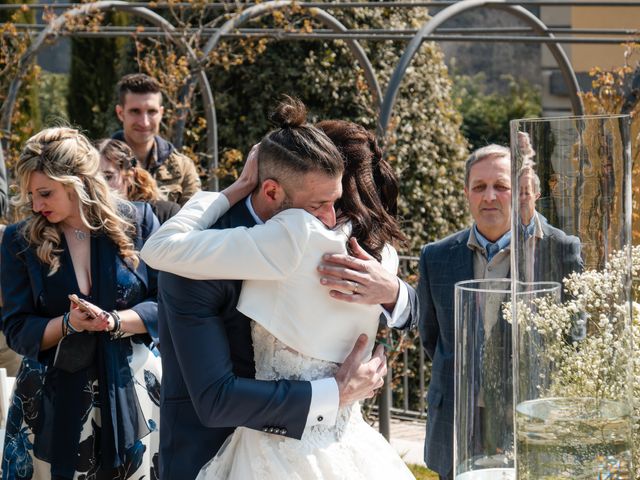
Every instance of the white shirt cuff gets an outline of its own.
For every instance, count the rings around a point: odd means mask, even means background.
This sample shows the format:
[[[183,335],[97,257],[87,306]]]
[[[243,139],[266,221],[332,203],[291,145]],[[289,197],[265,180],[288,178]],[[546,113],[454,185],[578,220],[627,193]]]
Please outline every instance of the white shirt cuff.
[[[339,392],[337,383],[334,378],[327,378],[318,380],[311,381],[312,393],[310,406],[306,424],[306,427],[317,425],[333,426],[336,422],[337,418],[339,403]]]
[[[410,314],[409,297],[407,285],[403,282],[399,280],[399,291],[398,298],[393,311],[390,313],[383,309],[387,324],[388,327],[393,328],[399,328],[404,326],[408,320]]]

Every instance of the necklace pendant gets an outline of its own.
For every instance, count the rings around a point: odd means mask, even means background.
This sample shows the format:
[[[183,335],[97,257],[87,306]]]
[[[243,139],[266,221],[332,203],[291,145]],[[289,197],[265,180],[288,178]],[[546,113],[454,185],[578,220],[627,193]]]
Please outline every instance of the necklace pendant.
[[[88,234],[87,232],[78,229],[74,229],[74,234],[77,240],[82,241],[83,241],[87,238]]]

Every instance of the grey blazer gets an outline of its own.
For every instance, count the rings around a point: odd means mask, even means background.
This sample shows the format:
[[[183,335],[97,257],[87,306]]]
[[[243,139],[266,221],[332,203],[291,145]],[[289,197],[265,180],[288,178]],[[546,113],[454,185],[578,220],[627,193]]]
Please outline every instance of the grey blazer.
[[[467,245],[470,233],[469,227],[446,238],[423,247],[419,265],[420,277],[418,289],[419,309],[419,328],[422,343],[426,353],[432,362],[432,372],[427,398],[427,418],[425,448],[425,462],[429,468],[444,476],[452,472],[453,460],[454,371],[455,334],[454,309],[454,287],[456,282],[474,279],[473,252]],[[535,254],[538,259],[534,276],[536,281],[559,281],[572,271],[582,271],[583,265],[580,250],[580,242],[577,237],[569,235],[543,221],[543,237],[536,246]]]
[[[446,475],[452,470],[453,444],[454,379],[454,351],[455,341],[454,318],[454,286],[456,282],[473,279],[473,252],[467,245],[470,229],[466,229],[437,242],[426,245],[422,250],[419,266],[420,276],[418,295],[420,310],[419,326],[422,343],[426,353],[432,361],[432,373],[427,396],[427,430],[425,444],[425,462],[429,468],[442,475]]]

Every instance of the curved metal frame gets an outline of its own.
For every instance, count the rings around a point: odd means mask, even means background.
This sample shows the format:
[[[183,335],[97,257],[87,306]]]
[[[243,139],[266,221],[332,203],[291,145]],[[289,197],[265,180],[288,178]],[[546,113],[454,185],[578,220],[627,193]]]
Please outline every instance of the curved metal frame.
[[[121,0],[110,0],[87,4],[69,11],[57,18],[42,31],[20,60],[18,74],[10,85],[6,102],[2,107],[2,114],[0,118],[0,129],[10,133],[12,115],[18,91],[22,83],[22,78],[28,67],[47,40],[57,37],[57,33],[70,18],[81,16],[104,10],[126,11],[144,19],[167,32],[170,39],[186,51],[192,66],[197,72],[195,76],[200,86],[207,123],[207,158],[213,159],[213,168],[218,167],[218,145],[217,122],[214,98],[203,67],[209,54],[218,44],[223,33],[231,31],[249,20],[295,4],[295,0],[277,0],[254,6],[228,20],[219,30],[217,34],[208,41],[200,57],[196,55],[192,48],[177,35],[174,26],[166,20],[147,8],[133,6]],[[383,96],[372,66],[365,52],[357,41],[347,39],[347,44],[364,71],[365,78],[373,95],[376,107],[378,110]],[[328,27],[337,32],[348,32],[347,28],[333,16],[317,8],[310,8],[310,12]],[[214,189],[218,190],[218,179],[214,174],[211,184]],[[212,166],[207,164],[208,169]]]
[[[191,62],[195,65],[199,65],[199,60],[192,48],[177,35],[174,27],[171,23],[147,8],[131,6],[128,2],[117,0],[110,0],[92,3],[73,9],[58,17],[41,32],[34,42],[22,56],[19,62],[18,73],[9,86],[7,101],[2,105],[0,121],[0,130],[7,132],[11,132],[11,119],[17,95],[22,83],[22,79],[27,69],[47,41],[57,37],[59,31],[69,19],[105,10],[124,11],[144,19],[167,32],[170,39],[178,44],[187,54]],[[198,69],[197,78],[204,101],[205,107],[205,113],[208,124],[216,124],[215,111],[213,107],[213,95],[205,73],[202,69]],[[217,129],[207,129],[207,152],[216,152],[215,158],[217,158]]]
[[[232,18],[222,25],[215,35],[211,37],[203,49],[202,54],[201,61],[204,62],[208,56],[217,46],[222,36],[237,28],[252,19],[294,5],[305,7],[295,0],[273,0],[249,8]],[[347,39],[346,43],[356,59],[360,64],[364,71],[365,77],[374,97],[375,106],[379,108],[382,97],[382,93],[372,66],[366,54],[358,42],[352,39]],[[323,10],[314,7],[308,9],[314,17],[316,17],[329,28],[336,32],[348,32],[347,28],[333,16]]]
[[[211,37],[203,49],[200,59],[200,67],[201,69],[210,53],[217,47],[223,35],[231,32],[250,20],[294,5],[302,5],[294,0],[274,0],[253,6],[236,15],[223,24],[218,30],[215,35]],[[364,75],[374,99],[375,109],[379,111],[382,97],[382,93],[373,68],[366,54],[357,40],[349,39],[345,42],[364,71]],[[309,12],[328,27],[337,32],[348,32],[347,28],[332,15],[318,8],[309,8]],[[213,175],[210,185],[214,190],[218,189],[217,177]],[[218,166],[217,145],[214,160],[214,167]],[[217,139],[217,124],[213,123],[212,127],[216,132]],[[214,113],[216,108],[212,106]]]
[[[22,83],[22,78],[28,67],[47,40],[57,37],[59,29],[71,18],[104,10],[125,11],[146,20],[167,32],[169,38],[186,51],[192,66],[201,91],[207,123],[207,157],[213,160],[213,167],[218,167],[218,145],[217,122],[214,98],[203,67],[208,56],[218,45],[223,36],[252,19],[297,4],[295,0],[274,0],[253,6],[229,19],[206,44],[200,56],[179,36],[171,23],[147,8],[134,6],[122,0],[107,0],[83,5],[68,12],[56,19],[43,30],[19,61],[18,75],[11,82],[6,101],[0,111],[0,130],[10,132],[12,114],[18,91]],[[441,11],[423,25],[410,42],[395,69],[383,98],[381,90],[371,63],[357,40],[347,39],[347,45],[362,68],[379,113],[378,134],[382,140],[386,136],[391,115],[402,80],[413,58],[418,51],[423,41],[443,23],[465,11],[482,7],[486,7],[503,10],[524,21],[535,31],[550,38],[555,38],[543,22],[522,7],[509,4],[504,0],[462,0]],[[570,98],[574,114],[579,115],[585,114],[583,104],[578,94],[580,90],[575,74],[563,49],[557,43],[546,44],[557,62],[565,81],[569,86]],[[336,32],[348,32],[347,28],[333,16],[319,8],[311,7],[309,11],[323,23]],[[218,179],[213,175],[211,186],[218,190]],[[187,86],[193,81],[189,79]]]
[[[555,38],[553,34],[549,32],[545,24],[534,15],[522,7],[506,3],[506,0],[462,0],[439,12],[422,26],[410,42],[392,75],[381,108],[378,125],[378,137],[383,140],[386,136],[390,118],[401,82],[413,58],[418,51],[423,41],[441,25],[448,20],[468,10],[483,7],[503,10],[519,18],[529,24],[533,30],[542,35],[546,35],[550,38]],[[558,44],[552,43],[547,45],[557,62],[565,81],[569,87],[571,103],[575,115],[584,115],[584,107],[581,99],[578,94],[580,88],[572,67],[564,51]]]

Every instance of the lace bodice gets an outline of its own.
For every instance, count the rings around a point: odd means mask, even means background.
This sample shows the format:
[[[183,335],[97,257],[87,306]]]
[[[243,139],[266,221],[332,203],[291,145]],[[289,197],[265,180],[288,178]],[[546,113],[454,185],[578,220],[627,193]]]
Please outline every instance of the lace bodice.
[[[409,480],[414,478],[401,459],[387,442],[365,422],[360,411],[360,406],[358,402],[338,410],[335,424],[306,426],[300,439],[265,433],[245,427],[239,427],[209,464],[204,467],[196,480],[279,480],[284,478],[292,480]],[[338,364],[313,358],[293,350],[275,337],[259,323],[252,321],[251,325],[257,380],[278,380],[283,379],[309,381],[333,376],[339,368]],[[313,336],[308,336],[309,341],[317,341]]]
[[[310,381],[334,376],[338,368],[336,363],[312,358],[302,354],[290,348],[268,332],[265,328],[256,322],[252,322],[252,334],[256,373],[256,379],[263,380],[275,380],[284,379]]]
[[[252,334],[256,373],[256,379],[263,380],[277,380],[281,379],[310,381],[334,376],[339,367],[338,364],[309,357],[290,348],[268,332],[264,327],[252,320]],[[357,402],[349,406],[340,408],[337,416],[335,425],[328,426],[320,425],[314,425],[306,428],[304,433],[302,442],[295,442],[296,446],[291,450],[297,455],[304,455],[325,442],[331,442],[339,440],[344,434],[349,425],[362,420],[359,403]]]

